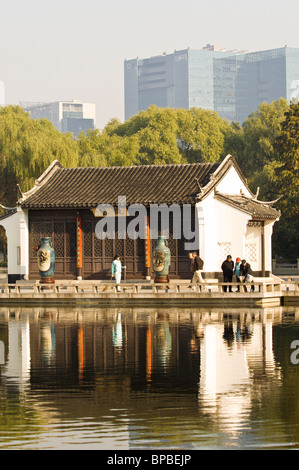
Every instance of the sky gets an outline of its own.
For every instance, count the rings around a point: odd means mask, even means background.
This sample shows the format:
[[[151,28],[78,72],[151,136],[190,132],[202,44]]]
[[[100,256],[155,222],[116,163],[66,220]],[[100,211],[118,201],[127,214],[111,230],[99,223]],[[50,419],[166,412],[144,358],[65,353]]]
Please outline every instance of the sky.
[[[14,104],[28,100],[41,101],[76,100],[96,103],[96,126],[102,130],[111,118],[116,118],[124,122],[124,59],[144,58],[187,48],[200,49],[209,43],[229,50],[234,49],[251,51],[272,49],[286,46],[299,47],[298,21],[299,15],[299,0],[253,0],[246,2],[238,0],[153,0],[149,1],[139,0],[52,0],[47,2],[43,0],[0,0],[0,81],[5,88],[5,105]]]

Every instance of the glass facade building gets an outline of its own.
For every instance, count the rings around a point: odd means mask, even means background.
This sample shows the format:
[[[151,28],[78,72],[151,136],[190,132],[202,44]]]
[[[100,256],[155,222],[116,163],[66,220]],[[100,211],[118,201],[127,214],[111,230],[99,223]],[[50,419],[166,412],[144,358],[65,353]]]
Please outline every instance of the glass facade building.
[[[282,97],[288,100],[299,99],[299,49],[285,47],[271,50],[248,53],[233,51],[224,51],[209,45],[201,50],[187,49],[145,59],[136,59],[125,61],[124,66],[125,92],[125,120],[152,105],[163,107],[190,109],[196,107],[217,111],[222,118],[242,122],[263,102],[269,103]]]
[[[81,131],[87,131],[95,128],[95,120],[96,116],[95,105],[94,103],[87,103],[76,101],[59,101],[51,103],[21,103],[25,110],[29,112],[32,119],[38,119],[45,118],[51,121],[57,130],[65,133],[70,132],[76,137],[78,136]]]

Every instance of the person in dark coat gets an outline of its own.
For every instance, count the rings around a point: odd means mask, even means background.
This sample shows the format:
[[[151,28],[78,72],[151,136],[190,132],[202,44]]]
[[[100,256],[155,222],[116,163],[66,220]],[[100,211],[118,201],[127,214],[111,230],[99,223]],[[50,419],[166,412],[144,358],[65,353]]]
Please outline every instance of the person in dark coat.
[[[197,252],[193,252],[192,257],[193,255],[193,275],[191,283],[194,284],[198,283],[202,284],[205,282],[202,276],[202,272],[204,264],[204,261],[198,256]],[[200,286],[200,291],[202,290]]]
[[[242,282],[252,282],[254,281],[253,274],[251,267],[249,263],[247,263],[245,259],[243,259],[240,268],[240,277],[242,280]],[[252,284],[251,289],[251,291],[254,291],[254,287]],[[247,290],[245,286],[244,285],[244,289],[247,293]]]
[[[234,263],[231,255],[228,255],[225,261],[222,263],[221,268],[223,272],[223,282],[232,282],[234,267]],[[226,292],[227,290],[227,286],[223,286],[223,291]],[[232,286],[229,286],[229,292],[232,292]]]

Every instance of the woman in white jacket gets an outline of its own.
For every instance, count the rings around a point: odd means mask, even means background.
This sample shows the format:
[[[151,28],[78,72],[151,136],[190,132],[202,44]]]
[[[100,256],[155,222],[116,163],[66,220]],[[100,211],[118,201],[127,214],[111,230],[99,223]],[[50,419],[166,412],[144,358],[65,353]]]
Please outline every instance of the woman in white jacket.
[[[122,269],[126,269],[126,267],[121,265],[120,257],[117,255],[116,254],[112,263],[111,270],[111,277],[114,277],[117,285],[117,292],[120,292],[121,288],[120,290],[121,277],[121,273]]]

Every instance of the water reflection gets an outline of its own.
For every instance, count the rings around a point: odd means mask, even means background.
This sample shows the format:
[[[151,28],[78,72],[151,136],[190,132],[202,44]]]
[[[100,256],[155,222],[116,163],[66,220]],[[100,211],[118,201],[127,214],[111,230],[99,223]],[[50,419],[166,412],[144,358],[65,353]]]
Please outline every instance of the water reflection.
[[[299,381],[299,367],[290,363],[290,345],[292,340],[299,339],[299,307],[231,310],[219,309],[83,309],[77,310],[40,308],[0,309],[0,339],[2,358],[0,362],[0,448],[107,448],[111,449],[122,448],[264,448],[299,447],[299,408],[297,397]]]

